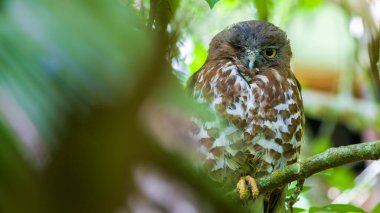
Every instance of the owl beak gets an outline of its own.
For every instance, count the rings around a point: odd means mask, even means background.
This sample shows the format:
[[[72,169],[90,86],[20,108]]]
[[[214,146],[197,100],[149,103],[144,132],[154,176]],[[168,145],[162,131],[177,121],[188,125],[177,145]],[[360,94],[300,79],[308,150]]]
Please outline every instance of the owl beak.
[[[256,61],[256,56],[255,54],[251,54],[248,59],[248,65],[247,67],[250,71],[251,70],[257,66]]]
[[[255,67],[255,61],[253,60],[249,60],[248,65],[248,69],[251,70]]]

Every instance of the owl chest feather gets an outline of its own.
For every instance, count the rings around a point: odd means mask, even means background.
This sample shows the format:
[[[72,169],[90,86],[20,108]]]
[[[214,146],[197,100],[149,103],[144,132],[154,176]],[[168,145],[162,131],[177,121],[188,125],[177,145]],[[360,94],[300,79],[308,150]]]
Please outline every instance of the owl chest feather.
[[[269,68],[250,71],[232,61],[225,60],[204,67],[193,79],[194,84],[193,93],[198,102],[208,104],[213,114],[213,119],[205,120],[194,118],[193,123],[194,127],[192,133],[195,140],[199,142],[200,151],[205,157],[205,165],[216,173],[227,170],[232,170],[238,173],[251,175],[255,177],[260,177],[297,160],[301,145],[303,131],[303,115],[302,98],[295,79],[292,73],[281,73],[275,69]]]

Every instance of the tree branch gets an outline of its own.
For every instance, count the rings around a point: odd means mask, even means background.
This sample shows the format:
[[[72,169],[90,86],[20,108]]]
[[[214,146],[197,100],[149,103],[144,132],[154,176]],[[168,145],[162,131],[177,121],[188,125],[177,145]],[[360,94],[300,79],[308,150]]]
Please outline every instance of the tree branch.
[[[346,164],[360,161],[369,160],[375,160],[380,159],[380,141],[374,141],[376,142],[371,142],[339,147],[337,148],[331,148],[324,152],[311,157],[306,160],[302,162],[290,165],[282,169],[277,170],[269,176],[264,177],[257,180],[257,183],[260,193],[264,193],[270,191],[274,189],[282,186],[293,181],[301,179],[305,179],[310,176],[321,171]]]

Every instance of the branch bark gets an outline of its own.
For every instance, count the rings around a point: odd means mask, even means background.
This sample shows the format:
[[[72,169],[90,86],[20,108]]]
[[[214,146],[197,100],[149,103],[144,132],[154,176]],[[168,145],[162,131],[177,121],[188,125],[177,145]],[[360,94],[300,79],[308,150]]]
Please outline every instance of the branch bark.
[[[327,169],[339,166],[350,163],[367,160],[376,160],[380,159],[380,141],[373,142],[369,142],[365,143],[346,146],[335,148],[331,148],[324,152],[311,157],[306,160],[302,162],[293,164],[286,167],[282,169],[277,170],[270,175],[256,180],[260,193],[264,193],[272,190],[282,186],[293,181],[301,179],[305,179],[309,177],[314,174]]]

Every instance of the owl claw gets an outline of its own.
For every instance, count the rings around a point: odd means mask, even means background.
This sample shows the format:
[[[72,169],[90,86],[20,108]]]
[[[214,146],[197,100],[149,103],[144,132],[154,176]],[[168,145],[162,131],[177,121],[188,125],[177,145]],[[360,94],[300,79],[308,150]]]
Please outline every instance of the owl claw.
[[[249,198],[251,193],[252,196],[254,200],[255,199],[258,197],[259,193],[259,192],[255,179],[250,176],[244,176],[240,178],[236,186],[239,191],[240,197],[240,199],[245,200]],[[248,189],[250,189],[250,193],[249,191]]]

